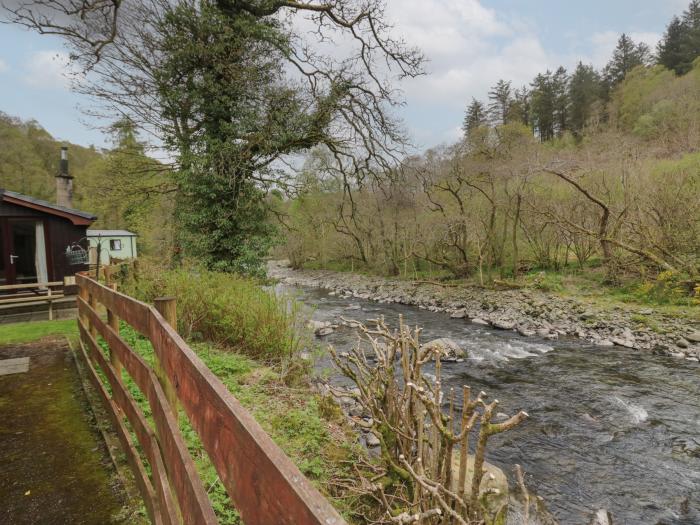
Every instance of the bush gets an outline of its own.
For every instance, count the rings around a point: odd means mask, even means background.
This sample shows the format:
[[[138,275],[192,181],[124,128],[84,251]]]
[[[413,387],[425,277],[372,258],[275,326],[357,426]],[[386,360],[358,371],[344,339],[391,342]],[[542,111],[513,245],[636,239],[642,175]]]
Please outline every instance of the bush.
[[[230,349],[262,361],[281,361],[296,355],[306,342],[301,305],[289,297],[279,296],[265,290],[258,281],[233,274],[207,270],[195,267],[167,270],[156,265],[140,262],[138,270],[127,277],[122,284],[124,292],[143,301],[151,303],[159,296],[173,296],[177,298],[178,331],[186,340],[210,342],[219,347]]]
[[[664,271],[657,276],[655,280],[651,281],[646,281],[636,286],[633,292],[633,296],[637,299],[646,302],[657,304],[667,304],[683,306],[691,306],[699,304],[697,291],[698,287],[697,282],[686,275],[673,271]]]

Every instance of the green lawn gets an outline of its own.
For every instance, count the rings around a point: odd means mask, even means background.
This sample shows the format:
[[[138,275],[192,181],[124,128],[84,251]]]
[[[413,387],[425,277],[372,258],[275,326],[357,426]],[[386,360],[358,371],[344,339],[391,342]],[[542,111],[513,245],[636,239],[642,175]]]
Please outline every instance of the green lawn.
[[[48,321],[26,322],[7,324],[0,324],[0,346],[9,344],[24,343],[31,342],[49,336],[65,336],[72,337],[77,335],[77,321],[73,319],[68,320]]]

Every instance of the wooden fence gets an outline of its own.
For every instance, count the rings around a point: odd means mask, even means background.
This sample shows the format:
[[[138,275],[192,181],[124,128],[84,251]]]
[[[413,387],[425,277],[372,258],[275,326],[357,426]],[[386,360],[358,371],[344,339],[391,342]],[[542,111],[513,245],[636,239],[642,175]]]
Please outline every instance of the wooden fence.
[[[178,426],[178,417],[188,417],[230,497],[246,525],[300,525],[304,524],[345,525],[344,521],[323,496],[316,490],[213,373],[205,365],[176,332],[175,299],[164,298],[156,302],[156,308],[117,292],[115,285],[104,286],[83,273],[77,277],[81,347],[90,377],[111,417],[145,503],[151,521],[156,524],[213,524],[218,522]],[[156,365],[152,369],[119,335],[119,320],[127,323],[150,340],[156,354]],[[148,400],[155,428],[150,425],[122,381],[124,372],[129,375]],[[149,476],[125,423],[127,419],[150,467]],[[95,369],[100,368],[109,383],[111,396]],[[106,342],[110,350],[107,356],[98,343],[98,336]],[[102,320],[100,304],[107,311],[107,320]]]
[[[20,307],[48,304],[48,319],[53,321],[54,302],[63,300],[65,296],[63,290],[55,288],[64,288],[65,281],[55,281],[57,282],[29,283],[0,286],[0,309],[8,309]]]

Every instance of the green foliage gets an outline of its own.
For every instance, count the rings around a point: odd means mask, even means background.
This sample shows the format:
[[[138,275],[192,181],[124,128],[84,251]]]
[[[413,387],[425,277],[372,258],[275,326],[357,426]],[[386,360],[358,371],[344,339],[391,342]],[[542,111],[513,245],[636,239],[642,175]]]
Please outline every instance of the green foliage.
[[[332,436],[314,394],[305,388],[290,389],[279,383],[279,373],[241,354],[218,348],[207,343],[193,344],[192,348],[205,364],[253,416],[273,440],[316,485],[321,492],[328,494],[328,480],[342,472],[346,476],[344,463],[358,453],[345,441]],[[185,417],[179,417],[180,427],[184,438],[219,520],[222,525],[239,525],[240,518],[205,451],[197,434]],[[153,366],[155,356],[150,342],[123,323],[121,329],[122,336],[133,349]],[[152,416],[148,402],[131,378],[127,376],[126,383],[132,395],[148,418]],[[342,509],[346,503],[338,500],[337,505]]]
[[[695,306],[700,305],[700,297],[696,293],[697,282],[685,275],[672,271],[667,271],[659,274],[656,279],[647,281],[627,289],[627,292],[639,302],[654,304],[686,306]]]
[[[273,167],[274,160],[282,156],[306,150],[325,139],[330,117],[329,107],[344,89],[332,87],[327,97],[318,96],[312,104],[301,98],[301,92],[285,80],[283,62],[290,51],[288,28],[275,17],[256,17],[249,13],[223,9],[220,4],[202,3],[197,6],[181,2],[167,13],[162,23],[165,57],[156,73],[159,95],[163,102],[165,119],[176,121],[183,118],[183,107],[187,107],[188,130],[178,125],[166,139],[166,143],[178,157],[176,217],[180,231],[178,243],[184,253],[200,260],[210,269],[262,276],[264,272],[262,260],[274,242],[277,230],[268,217],[269,204],[265,199],[265,192],[273,180],[284,181],[284,175]]]
[[[581,135],[589,120],[593,115],[595,104],[600,101],[602,94],[602,86],[600,76],[593,67],[579,62],[571,78],[569,87],[570,109],[570,128],[577,137]]]
[[[174,296],[178,301],[178,330],[187,339],[206,341],[264,361],[288,361],[296,357],[305,344],[301,306],[291,298],[277,295],[262,289],[260,283],[252,279],[233,274],[208,270],[196,267],[168,270],[142,261],[137,274],[132,274],[124,284],[125,292],[148,303],[161,296]]]
[[[57,336],[62,336],[73,338],[77,336],[78,331],[76,322],[73,318],[68,320],[50,321],[40,321],[0,324],[0,345],[23,343],[32,342],[46,337]]]

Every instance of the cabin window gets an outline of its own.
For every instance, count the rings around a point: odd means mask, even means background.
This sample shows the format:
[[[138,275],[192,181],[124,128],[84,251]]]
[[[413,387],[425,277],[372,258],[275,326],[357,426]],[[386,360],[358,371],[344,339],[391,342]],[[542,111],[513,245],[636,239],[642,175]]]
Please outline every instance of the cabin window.
[[[110,240],[110,250],[115,251],[120,251],[122,248],[121,240],[119,239],[114,239]]]

